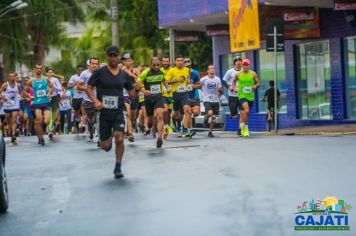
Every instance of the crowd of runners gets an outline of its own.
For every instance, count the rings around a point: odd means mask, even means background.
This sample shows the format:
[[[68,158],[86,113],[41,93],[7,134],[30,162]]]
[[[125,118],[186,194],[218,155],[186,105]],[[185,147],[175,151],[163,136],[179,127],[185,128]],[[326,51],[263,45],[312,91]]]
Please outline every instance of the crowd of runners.
[[[106,51],[107,60],[104,64],[94,57],[90,58],[85,66],[79,64],[76,68],[76,73],[67,80],[56,71],[51,68],[36,64],[30,77],[20,79],[16,72],[10,72],[7,81],[1,85],[0,115],[1,119],[0,125],[3,136],[11,137],[11,142],[16,143],[16,138],[20,135],[26,136],[37,135],[39,145],[45,145],[44,135],[48,135],[49,140],[54,139],[56,135],[65,134],[86,135],[105,151],[110,151],[114,142],[115,147],[116,163],[114,174],[116,178],[122,178],[121,165],[124,149],[124,140],[126,135],[129,142],[135,142],[135,135],[152,136],[156,141],[156,147],[161,148],[165,139],[170,135],[175,135],[182,138],[193,138],[197,132],[193,129],[194,117],[199,117],[202,103],[205,109],[204,122],[205,127],[209,129],[208,137],[214,138],[213,132],[223,96],[223,86],[227,86],[229,98],[228,99],[231,117],[236,120],[240,111],[238,135],[242,137],[249,137],[248,121],[249,113],[254,101],[254,93],[260,84],[256,73],[250,69],[250,62],[247,58],[235,57],[233,61],[233,68],[227,71],[222,80],[216,75],[214,65],[209,65],[204,76],[200,76],[199,72],[192,68],[192,62],[190,58],[181,56],[176,56],[173,68],[168,55],[162,58],[152,57],[149,65],[143,65],[135,68],[133,59],[128,52],[121,57],[119,49],[112,45]]]

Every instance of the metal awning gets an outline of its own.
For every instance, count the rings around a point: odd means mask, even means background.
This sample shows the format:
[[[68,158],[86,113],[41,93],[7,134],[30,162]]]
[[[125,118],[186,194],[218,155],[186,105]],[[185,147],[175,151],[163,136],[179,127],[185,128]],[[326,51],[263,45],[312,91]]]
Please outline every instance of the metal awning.
[[[175,22],[174,24],[162,26],[161,28],[173,29],[177,30],[188,31],[202,31],[202,32],[206,31],[206,26],[208,25],[225,24],[229,24],[228,13],[227,9],[225,12],[209,15],[182,21]],[[310,7],[329,8],[333,8],[333,0],[259,0],[260,5],[271,6],[283,6]]]

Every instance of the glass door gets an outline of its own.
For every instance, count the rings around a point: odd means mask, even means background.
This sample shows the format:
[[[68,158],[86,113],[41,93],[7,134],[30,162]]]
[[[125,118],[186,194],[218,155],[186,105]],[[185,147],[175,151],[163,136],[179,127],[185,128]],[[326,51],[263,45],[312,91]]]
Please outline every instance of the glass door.
[[[350,119],[356,119],[356,37],[346,38],[344,43],[345,47],[345,64],[346,86],[346,95],[347,113],[347,117]]]
[[[329,42],[327,41],[313,43],[301,44],[297,46],[298,56],[298,81],[299,115],[301,119],[318,120],[328,120],[332,119],[331,104],[331,83],[330,60]]]

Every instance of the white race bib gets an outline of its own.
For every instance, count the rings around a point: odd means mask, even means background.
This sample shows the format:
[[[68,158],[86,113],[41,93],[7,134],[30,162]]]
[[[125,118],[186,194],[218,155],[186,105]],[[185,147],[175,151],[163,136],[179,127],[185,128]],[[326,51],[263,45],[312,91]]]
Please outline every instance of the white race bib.
[[[206,96],[206,100],[209,102],[218,102],[218,96],[214,94],[210,94]]]
[[[244,93],[251,93],[252,91],[252,87],[244,87],[243,90]]]
[[[139,99],[144,99],[144,93],[143,92],[139,92]]]
[[[46,97],[47,93],[46,95],[46,90],[37,90],[37,94],[36,92],[37,97],[40,97],[38,98],[42,97]]]
[[[70,100],[68,99],[64,99],[62,102],[63,106],[67,107],[70,106]]]
[[[189,84],[188,87],[188,91],[192,91],[193,90],[192,85],[193,84]]]
[[[129,96],[128,92],[124,87],[123,92],[124,96],[127,97]]]
[[[10,106],[14,105],[15,103],[16,102],[12,99],[8,98],[6,102],[7,105]]]
[[[106,96],[104,95],[102,99],[103,103],[103,106],[108,109],[118,109],[118,97],[116,96]]]
[[[186,92],[186,86],[184,85],[179,85],[177,88],[177,92],[181,93],[182,92]]]
[[[150,90],[151,94],[157,94],[161,93],[161,85],[159,84],[155,84],[157,85],[152,85],[150,86]]]

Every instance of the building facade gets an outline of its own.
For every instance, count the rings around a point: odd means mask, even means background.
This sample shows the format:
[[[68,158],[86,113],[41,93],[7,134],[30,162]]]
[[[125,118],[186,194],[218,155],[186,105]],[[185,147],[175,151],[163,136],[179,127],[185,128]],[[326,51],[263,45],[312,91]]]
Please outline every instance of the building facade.
[[[261,49],[237,53],[231,53],[229,35],[218,35],[212,36],[213,48],[213,62],[216,67],[217,74],[222,78],[225,72],[232,67],[232,58],[238,54],[251,60],[254,69],[258,74],[261,81],[261,87],[256,93],[249,126],[254,131],[265,131],[266,105],[261,99],[268,86],[268,82],[273,79],[274,60],[273,53],[266,51],[266,18],[278,18],[283,19],[285,12],[297,9],[300,11],[312,9],[318,20],[313,26],[319,31],[318,37],[306,35],[296,39],[285,39],[285,52],[278,52],[278,88],[281,93],[279,116],[280,128],[284,128],[313,125],[326,125],[356,123],[356,29],[346,22],[345,11],[335,11],[333,1],[314,1],[311,7],[307,1],[289,0],[281,1],[273,1],[276,5],[266,4],[267,1],[259,1],[260,28],[261,34]],[[206,31],[209,26],[228,24],[228,1],[197,0],[193,1],[184,0],[180,1],[168,0],[158,0],[159,12],[159,23],[162,28],[169,28],[178,31]],[[230,119],[227,113],[226,130],[232,131],[237,129],[237,122]],[[284,20],[285,28],[289,27],[293,33],[298,26],[289,23]]]

